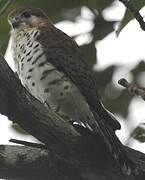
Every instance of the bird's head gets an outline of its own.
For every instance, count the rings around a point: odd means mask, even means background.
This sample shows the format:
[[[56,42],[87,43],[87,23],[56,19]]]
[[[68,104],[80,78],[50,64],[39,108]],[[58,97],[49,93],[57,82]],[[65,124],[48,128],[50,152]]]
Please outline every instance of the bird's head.
[[[12,28],[12,29],[17,30],[15,29],[20,30],[27,28],[37,27],[38,26],[42,23],[48,22],[48,18],[47,16],[41,9],[37,8],[20,8],[16,9],[9,13],[8,17],[8,21]]]

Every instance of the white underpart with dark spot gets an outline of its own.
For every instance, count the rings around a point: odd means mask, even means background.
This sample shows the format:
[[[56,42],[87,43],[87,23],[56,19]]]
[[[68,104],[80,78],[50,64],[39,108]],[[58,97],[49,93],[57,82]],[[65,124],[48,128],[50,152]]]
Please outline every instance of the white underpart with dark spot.
[[[66,77],[63,73],[58,71],[53,65],[48,62],[42,47],[40,43],[36,40],[40,32],[36,29],[32,29],[30,30],[17,32],[13,31],[11,33],[13,41],[12,45],[13,53],[13,57],[17,73],[22,83],[29,91],[29,92],[43,103],[44,103],[61,116],[69,121],[75,122],[90,129],[92,128],[87,124],[87,121],[94,122],[94,117],[86,101],[78,89],[70,79]]]

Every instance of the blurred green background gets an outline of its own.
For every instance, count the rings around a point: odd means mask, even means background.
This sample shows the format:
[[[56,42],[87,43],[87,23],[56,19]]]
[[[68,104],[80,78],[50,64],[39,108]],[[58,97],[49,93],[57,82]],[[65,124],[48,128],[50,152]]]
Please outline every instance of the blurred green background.
[[[104,10],[111,7],[115,1],[113,0],[52,0],[43,0],[39,1],[33,0],[14,0],[11,4],[1,16],[0,14],[0,51],[3,55],[5,53],[8,42],[9,36],[9,26],[7,22],[7,16],[9,12],[17,7],[22,6],[33,6],[42,8],[48,15],[52,21],[52,22],[57,23],[63,21],[67,21],[76,22],[78,17],[81,17],[81,12],[82,8],[86,7],[90,12],[93,16],[89,20],[92,24],[91,30],[89,31],[90,39],[86,42],[80,46],[81,49],[85,55],[89,63],[93,66],[98,63],[97,58],[97,53],[96,44],[99,40],[99,42],[109,35],[111,32],[115,31],[114,28],[118,23],[118,27],[115,34],[119,35],[122,30],[133,18],[128,10],[125,11],[123,19],[119,22],[106,20],[103,14]],[[103,104],[112,112],[122,117],[127,121],[129,110],[129,106],[134,96],[130,94],[126,90],[122,88],[121,90],[114,85],[113,80],[113,76],[119,65],[114,64],[109,66],[105,69],[96,71],[96,80],[98,83],[98,90],[102,97]],[[145,62],[138,60],[138,64],[134,68],[129,71],[132,75],[134,83],[139,83],[137,78],[138,74],[145,71]],[[144,135],[145,133],[144,128],[140,126],[130,133],[130,136],[144,143],[145,139]],[[129,0],[135,8],[139,10],[145,5],[145,0]],[[7,0],[0,0],[0,9],[3,7]],[[106,89],[108,88],[108,84],[112,92],[111,96],[106,93]],[[77,34],[71,38],[77,39],[81,35],[78,28],[78,34]],[[21,130],[15,125],[12,126],[18,131]]]

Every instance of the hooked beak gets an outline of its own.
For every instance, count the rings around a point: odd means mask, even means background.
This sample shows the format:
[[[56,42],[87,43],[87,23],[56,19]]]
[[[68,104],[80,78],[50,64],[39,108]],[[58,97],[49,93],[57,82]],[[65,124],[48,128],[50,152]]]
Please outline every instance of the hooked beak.
[[[13,29],[14,28],[18,28],[20,24],[20,22],[18,21],[13,21],[12,24]]]
[[[21,22],[21,20],[15,17],[16,18],[8,18],[8,21],[12,28],[14,29],[19,27],[21,23],[20,20]]]

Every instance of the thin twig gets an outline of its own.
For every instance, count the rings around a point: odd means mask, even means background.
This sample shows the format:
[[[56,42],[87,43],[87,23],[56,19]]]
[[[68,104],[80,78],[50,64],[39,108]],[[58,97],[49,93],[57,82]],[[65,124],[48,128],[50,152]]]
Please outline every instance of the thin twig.
[[[128,80],[124,79],[120,79],[118,82],[120,85],[128,89],[128,91],[135,94],[136,95],[141,96],[144,101],[145,99],[145,88],[137,86],[136,84],[130,83],[126,81]]]
[[[8,7],[14,0],[7,0],[3,7],[0,9],[0,15],[2,15]]]
[[[44,149],[48,149],[46,145],[42,144],[34,143],[21,140],[14,139],[10,139],[9,142],[10,142],[23,145],[31,147]]]
[[[121,2],[125,5],[126,8],[128,8],[136,20],[139,22],[140,26],[142,29],[143,30],[145,31],[145,23],[142,16],[141,15],[138,10],[135,9],[130,3],[130,1],[126,0],[118,0]]]

